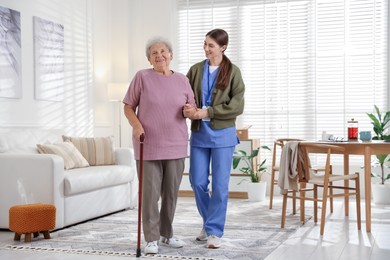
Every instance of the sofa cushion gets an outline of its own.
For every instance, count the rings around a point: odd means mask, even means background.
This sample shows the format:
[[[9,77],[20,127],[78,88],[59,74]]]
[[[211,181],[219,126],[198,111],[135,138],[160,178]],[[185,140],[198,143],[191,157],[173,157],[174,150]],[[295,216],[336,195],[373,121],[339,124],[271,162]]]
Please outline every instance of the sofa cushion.
[[[78,168],[66,171],[65,176],[65,196],[67,196],[81,193],[96,190],[129,182],[133,181],[134,175],[130,166],[120,165],[104,165],[102,166],[93,166],[86,168]]]
[[[72,142],[81,153],[91,166],[100,165],[110,165],[115,164],[114,149],[114,141],[112,136],[108,137],[72,137],[63,135],[63,141],[68,141]]]
[[[37,144],[38,152],[44,154],[54,154],[58,155],[62,157],[64,161],[64,168],[67,169],[71,169],[81,167],[85,167],[89,166],[88,162],[86,160],[73,144],[70,142],[62,142],[64,143],[46,144]]]

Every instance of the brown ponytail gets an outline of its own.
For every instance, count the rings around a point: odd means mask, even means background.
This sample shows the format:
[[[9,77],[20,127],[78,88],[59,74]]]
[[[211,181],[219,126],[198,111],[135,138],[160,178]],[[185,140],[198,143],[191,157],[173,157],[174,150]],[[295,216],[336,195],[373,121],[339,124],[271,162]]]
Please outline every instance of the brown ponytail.
[[[216,88],[224,90],[228,85],[230,78],[232,70],[232,64],[229,58],[223,53],[223,57],[217,77]],[[220,46],[226,46],[225,51],[226,49],[229,41],[229,37],[226,31],[222,29],[214,29],[209,32],[205,35],[210,37],[216,41]]]
[[[218,72],[216,86],[217,89],[221,89],[224,90],[228,85],[230,78],[230,77],[232,70],[232,64],[229,58],[224,54],[223,53],[223,58],[222,62],[220,66],[220,70]]]

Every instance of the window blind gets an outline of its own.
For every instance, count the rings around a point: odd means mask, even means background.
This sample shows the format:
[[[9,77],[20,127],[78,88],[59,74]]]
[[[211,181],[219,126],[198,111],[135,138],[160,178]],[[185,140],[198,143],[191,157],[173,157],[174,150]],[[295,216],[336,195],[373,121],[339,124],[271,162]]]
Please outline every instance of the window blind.
[[[178,0],[178,68],[180,72],[186,73],[191,65],[204,59],[203,44],[205,34],[213,28],[224,28],[229,34],[230,39],[226,54],[241,70],[246,87],[244,114],[238,118],[237,126],[251,126],[250,131],[251,138],[260,138],[262,145],[271,145],[276,138],[291,137],[309,140],[319,140],[323,130],[342,138],[347,138],[347,121],[353,118],[359,121],[359,130],[373,130],[366,113],[371,113],[376,105],[383,111],[389,110],[389,90],[387,77],[388,67],[387,53],[388,47],[388,0],[220,0]]]

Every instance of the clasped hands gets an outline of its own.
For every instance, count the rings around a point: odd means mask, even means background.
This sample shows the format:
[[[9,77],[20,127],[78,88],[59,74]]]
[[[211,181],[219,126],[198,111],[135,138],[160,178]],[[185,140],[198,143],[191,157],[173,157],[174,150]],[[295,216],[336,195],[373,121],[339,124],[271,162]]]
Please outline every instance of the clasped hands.
[[[200,109],[195,106],[191,104],[185,104],[183,107],[183,113],[184,117],[186,117],[192,120],[197,120],[201,119],[206,118],[208,117],[208,113],[207,109]]]

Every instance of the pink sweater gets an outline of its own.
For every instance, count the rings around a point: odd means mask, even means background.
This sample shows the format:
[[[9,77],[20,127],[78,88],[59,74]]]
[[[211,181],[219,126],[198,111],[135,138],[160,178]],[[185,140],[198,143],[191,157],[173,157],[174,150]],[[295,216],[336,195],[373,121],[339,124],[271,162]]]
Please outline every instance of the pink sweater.
[[[144,152],[144,160],[159,160],[183,158],[187,156],[188,136],[188,128],[185,119],[182,114],[182,107],[187,103],[194,104],[194,96],[187,77],[180,73],[176,72],[169,76],[164,76],[150,69],[145,69],[136,73],[122,102],[137,109],[137,115],[145,131]],[[133,138],[133,142],[136,160],[140,159],[139,142]]]

